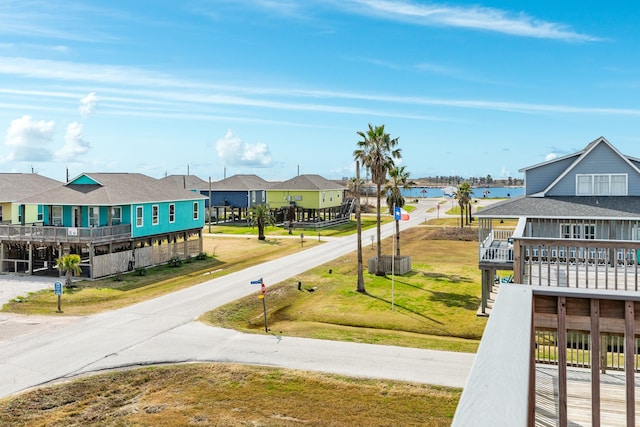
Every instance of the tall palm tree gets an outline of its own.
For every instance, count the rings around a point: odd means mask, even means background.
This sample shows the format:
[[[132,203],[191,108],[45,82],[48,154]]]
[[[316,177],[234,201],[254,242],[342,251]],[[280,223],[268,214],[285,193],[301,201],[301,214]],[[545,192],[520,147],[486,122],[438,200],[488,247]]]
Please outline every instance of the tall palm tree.
[[[264,233],[266,225],[271,225],[275,224],[275,220],[271,212],[267,206],[262,204],[252,206],[249,210],[250,214],[250,225],[258,227],[258,240],[265,240],[266,238]]]
[[[405,170],[406,166],[396,166],[389,170],[389,179],[386,184],[385,191],[387,195],[386,202],[390,213],[393,213],[395,207],[402,208],[405,204],[405,200],[400,189],[409,189],[417,184],[409,179],[410,173]],[[400,237],[399,220],[395,220],[396,234],[396,256],[400,257]]]
[[[72,278],[73,275],[78,275],[82,272],[80,265],[81,259],[79,255],[75,254],[66,254],[57,259],[57,267],[60,272],[65,272],[66,276],[65,281],[65,287],[69,288],[73,287]]]
[[[376,197],[377,217],[377,244],[376,275],[381,276],[385,275],[380,262],[382,256],[381,247],[381,222],[380,218],[381,202],[381,188],[385,184],[388,171],[395,166],[394,159],[401,159],[400,148],[395,148],[398,144],[398,138],[391,139],[390,135],[384,132],[384,125],[373,127],[370,123],[366,132],[358,131],[357,134],[363,139],[357,142],[357,148],[353,153],[354,159],[362,161],[362,163],[371,173],[372,182],[376,185],[377,189]]]
[[[356,206],[357,240],[357,292],[365,293],[366,292],[365,288],[363,270],[362,234],[361,219],[360,188],[362,181],[360,178],[360,161],[356,159],[356,173],[354,193],[355,194]]]
[[[464,228],[465,214],[467,209],[470,208],[471,194],[472,190],[470,185],[468,182],[464,182],[459,185],[454,197],[458,202],[461,212],[461,228]]]

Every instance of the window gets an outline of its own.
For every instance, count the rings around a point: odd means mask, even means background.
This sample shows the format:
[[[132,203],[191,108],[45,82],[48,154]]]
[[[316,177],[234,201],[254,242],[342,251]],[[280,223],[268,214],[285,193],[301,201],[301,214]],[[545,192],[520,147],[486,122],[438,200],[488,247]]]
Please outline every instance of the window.
[[[576,195],[581,196],[600,195],[604,196],[615,195],[623,196],[628,194],[627,185],[627,174],[578,174],[576,177]]]
[[[169,223],[174,223],[175,221],[175,204],[170,204],[169,207]]]
[[[18,222],[21,223],[22,223],[22,217],[23,205],[19,205],[18,208]]]
[[[158,205],[152,205],[152,225],[158,225],[159,221],[159,210]]]
[[[3,220],[3,208],[1,204],[0,206],[0,222],[4,221]]]
[[[252,191],[251,194],[251,199],[252,203],[255,203],[256,201],[256,191]]]
[[[595,239],[595,225],[591,224],[586,224],[584,225],[583,226],[583,232],[584,230],[583,237],[585,239]]]
[[[610,177],[611,181],[610,190],[612,195],[627,195],[627,176],[623,174],[617,174]]]
[[[577,188],[576,195],[590,195],[592,191],[592,179],[591,175],[577,175]]]
[[[136,226],[138,227],[142,227],[143,225],[143,206],[137,206],[136,209]]]
[[[63,222],[63,210],[62,206],[52,206],[52,225],[57,226],[62,226]]]
[[[198,202],[193,202],[193,218],[194,220],[198,220],[199,218],[199,206]]]
[[[266,192],[265,191],[261,191],[261,200],[263,204],[265,201],[266,196]]]
[[[593,180],[593,194],[598,195],[607,195],[610,193],[609,188],[609,175],[594,175]]]
[[[44,219],[44,209],[42,205],[38,205],[37,210],[37,220],[38,222],[42,222]],[[0,205],[0,221],[2,220],[2,216],[1,207]]]
[[[324,204],[325,200],[326,194],[325,192],[322,192],[322,201]]]
[[[89,227],[97,227],[100,225],[99,222],[99,208],[97,207],[89,207]]]
[[[122,224],[122,208],[120,207],[113,207],[112,210],[112,224],[118,225],[117,224]]]
[[[563,239],[595,239],[595,224],[560,224],[560,234]]]

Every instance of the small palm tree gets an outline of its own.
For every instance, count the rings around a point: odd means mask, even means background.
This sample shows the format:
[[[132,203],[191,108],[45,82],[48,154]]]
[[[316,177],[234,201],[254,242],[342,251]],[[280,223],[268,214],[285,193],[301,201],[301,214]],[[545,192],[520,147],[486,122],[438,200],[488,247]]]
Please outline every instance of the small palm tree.
[[[358,147],[353,153],[354,159],[362,161],[362,163],[371,173],[372,182],[376,185],[377,189],[376,195],[377,205],[377,250],[376,275],[381,276],[385,275],[380,260],[382,256],[381,247],[381,221],[380,217],[381,203],[381,188],[386,182],[388,171],[395,166],[394,159],[401,158],[400,149],[396,147],[398,143],[398,138],[391,139],[390,135],[384,132],[384,125],[374,127],[369,123],[367,132],[356,132],[363,139],[357,142]]]
[[[394,207],[402,208],[405,204],[405,200],[400,189],[409,189],[415,185],[415,183],[409,179],[410,173],[405,170],[405,166],[398,167],[396,166],[389,170],[389,179],[385,187],[385,191],[387,195],[386,202],[390,213],[394,213]],[[400,256],[400,237],[399,220],[395,220],[396,234],[396,256]]]
[[[266,237],[264,233],[266,226],[275,224],[275,220],[271,212],[267,206],[263,204],[258,204],[260,205],[255,205],[250,208],[250,225],[258,227],[258,240],[266,240]]]
[[[65,287],[69,288],[73,287],[72,278],[73,275],[78,275],[81,273],[81,269],[80,265],[81,259],[79,255],[75,254],[66,254],[57,259],[57,267],[60,272],[65,272],[66,276],[65,281]]]

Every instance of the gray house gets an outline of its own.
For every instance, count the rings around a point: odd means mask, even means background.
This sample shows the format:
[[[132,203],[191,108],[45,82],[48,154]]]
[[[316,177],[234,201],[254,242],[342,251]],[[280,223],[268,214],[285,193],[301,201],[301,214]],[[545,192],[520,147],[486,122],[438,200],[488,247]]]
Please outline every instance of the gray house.
[[[482,313],[486,314],[498,271],[512,270],[512,280],[517,283],[550,286],[624,290],[638,291],[638,249],[640,245],[640,159],[621,154],[605,137],[599,137],[579,152],[521,169],[525,176],[525,196],[499,203],[479,211],[476,216],[479,221],[479,267],[482,271]]]

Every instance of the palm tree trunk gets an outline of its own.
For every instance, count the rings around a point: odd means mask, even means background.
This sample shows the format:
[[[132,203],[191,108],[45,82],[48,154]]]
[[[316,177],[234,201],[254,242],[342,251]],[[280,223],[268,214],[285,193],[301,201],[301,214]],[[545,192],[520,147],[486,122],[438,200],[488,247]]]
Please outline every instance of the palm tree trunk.
[[[461,214],[460,213],[461,221],[461,228],[465,227],[464,226],[464,211],[465,213],[464,205],[462,204],[460,204]]]
[[[360,196],[360,168],[359,161],[356,161],[356,212],[357,234],[357,292],[366,293],[363,272],[363,262],[362,239],[361,213]]]
[[[377,247],[376,270],[376,276],[384,276],[385,274],[382,268],[381,257],[382,257],[381,242],[381,216],[380,212],[381,208],[381,184],[376,184],[377,188]]]

